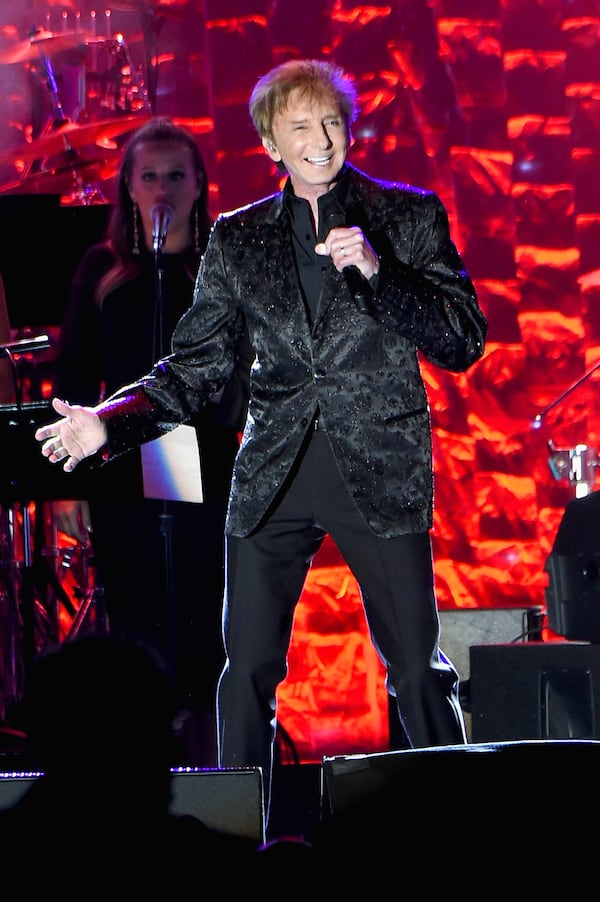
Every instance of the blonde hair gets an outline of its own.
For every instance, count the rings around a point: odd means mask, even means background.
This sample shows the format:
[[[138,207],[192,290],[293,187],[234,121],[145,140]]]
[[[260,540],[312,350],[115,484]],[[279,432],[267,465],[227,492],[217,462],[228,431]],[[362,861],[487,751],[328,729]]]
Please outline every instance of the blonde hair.
[[[255,129],[261,138],[272,138],[272,126],[275,115],[286,108],[291,92],[297,90],[311,101],[319,101],[325,99],[333,99],[340,109],[349,131],[358,114],[356,89],[350,78],[341,67],[327,61],[313,60],[289,60],[272,69],[257,81],[250,97],[249,110]]]

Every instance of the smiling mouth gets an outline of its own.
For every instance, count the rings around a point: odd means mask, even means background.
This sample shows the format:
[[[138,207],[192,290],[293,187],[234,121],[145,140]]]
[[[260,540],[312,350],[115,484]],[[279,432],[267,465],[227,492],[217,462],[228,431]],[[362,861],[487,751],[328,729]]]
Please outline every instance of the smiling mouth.
[[[306,158],[308,162],[314,165],[321,166],[327,165],[331,161],[332,157],[330,154],[326,157],[308,157]]]

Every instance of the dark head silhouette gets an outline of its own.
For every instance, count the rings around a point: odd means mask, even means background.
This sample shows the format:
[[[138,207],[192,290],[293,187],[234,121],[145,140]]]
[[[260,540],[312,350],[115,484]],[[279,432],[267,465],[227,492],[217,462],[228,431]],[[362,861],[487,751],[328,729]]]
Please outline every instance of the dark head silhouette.
[[[93,894],[107,896],[118,886],[121,894],[151,898],[166,880],[173,895],[185,895],[200,872],[221,869],[223,860],[231,859],[251,870],[262,862],[253,839],[213,830],[195,816],[170,811],[174,747],[174,690],[167,669],[148,647],[132,641],[103,635],[81,637],[40,654],[31,665],[23,704],[30,766],[42,772],[15,805],[0,813],[0,832],[6,864],[5,885],[12,891],[31,894],[44,892],[59,860],[65,877],[60,889],[61,899],[81,899],[82,885],[90,886]]]
[[[66,785],[73,787],[73,799],[92,793],[107,804],[118,794],[121,806],[127,797],[138,807],[143,802],[144,810],[164,811],[170,799],[170,767],[174,762],[174,699],[171,683],[161,661],[144,645],[107,636],[86,636],[45,652],[34,660],[27,682],[24,711],[29,761],[32,769],[43,771],[47,781],[60,780],[63,797]]]

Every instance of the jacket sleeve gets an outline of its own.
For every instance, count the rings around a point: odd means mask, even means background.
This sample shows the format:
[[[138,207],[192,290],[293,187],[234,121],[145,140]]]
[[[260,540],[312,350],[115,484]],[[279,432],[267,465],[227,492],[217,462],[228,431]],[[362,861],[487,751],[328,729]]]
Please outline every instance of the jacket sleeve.
[[[439,198],[433,192],[421,192],[413,197],[409,214],[403,215],[387,229],[387,237],[384,242],[377,285],[373,300],[373,316],[383,325],[413,342],[429,361],[443,368],[457,372],[463,371],[483,355],[487,331],[487,321],[479,305],[474,285],[450,236],[448,216]]]
[[[150,372],[135,382],[123,387],[106,400],[99,412],[108,430],[108,459],[145,442],[152,440],[182,424],[190,422],[209,400],[226,386],[234,372],[244,331],[244,319],[234,301],[227,295],[205,287],[199,274],[192,304],[180,319],[173,334],[172,353],[156,363]],[[213,249],[212,256],[219,260],[219,249]],[[250,371],[246,357],[246,374]]]

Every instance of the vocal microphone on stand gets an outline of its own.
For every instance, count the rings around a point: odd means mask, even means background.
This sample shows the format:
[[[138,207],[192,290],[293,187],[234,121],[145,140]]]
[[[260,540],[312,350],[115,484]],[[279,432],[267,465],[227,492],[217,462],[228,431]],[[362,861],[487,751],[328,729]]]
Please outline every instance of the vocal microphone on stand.
[[[171,205],[164,203],[159,203],[153,207],[151,212],[153,249],[155,254],[163,249],[166,238],[169,225],[174,211]]]
[[[348,288],[353,298],[356,307],[361,314],[370,314],[369,303],[373,295],[373,290],[367,279],[356,265],[352,264],[343,268],[343,274]],[[327,228],[327,232],[334,228],[341,228],[347,226],[346,217],[342,209],[333,211],[324,217],[324,222]]]

